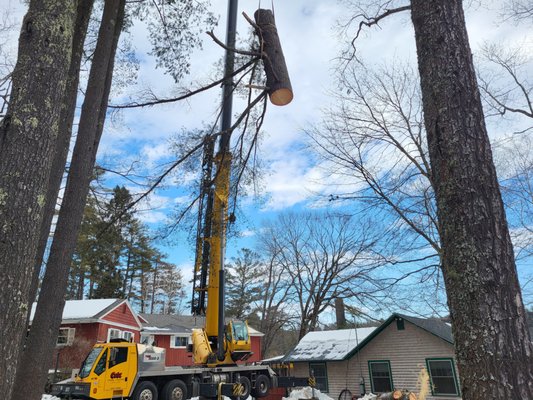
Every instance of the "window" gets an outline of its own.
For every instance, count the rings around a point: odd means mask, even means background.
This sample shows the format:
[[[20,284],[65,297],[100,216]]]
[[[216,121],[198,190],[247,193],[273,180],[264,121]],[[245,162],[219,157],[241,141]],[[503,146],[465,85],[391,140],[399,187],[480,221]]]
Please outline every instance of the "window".
[[[456,374],[452,358],[439,358],[437,359],[426,359],[428,370],[430,376],[432,391],[432,395],[448,395],[459,396],[459,392]]]
[[[310,363],[309,366],[310,371],[310,375],[314,376],[316,383],[316,387],[322,392],[326,393],[329,391],[328,384],[327,372],[327,368],[325,363]]]
[[[106,365],[107,357],[108,350],[106,349],[99,360],[94,369],[94,373],[97,375],[101,375],[106,369]]]
[[[141,336],[140,343],[142,344],[149,345],[153,345],[155,342],[155,336],[153,335],[142,334]]]
[[[405,330],[405,326],[403,318],[400,318],[396,319],[397,330]]]
[[[393,390],[393,385],[390,365],[390,361],[369,361],[369,371],[372,390],[373,393],[378,393],[389,392]]]
[[[75,333],[75,328],[60,328],[57,340],[57,346],[69,346],[73,344]]]
[[[101,353],[102,349],[101,347],[94,347],[86,358],[83,362],[80,368],[79,375],[80,378],[84,378],[88,377],[95,361]]]
[[[233,339],[236,340],[243,341],[247,341],[248,339],[248,329],[245,323],[243,322],[236,321],[232,321],[233,335]]]
[[[107,342],[109,342],[113,339],[117,339],[122,337],[121,334],[122,333],[120,330],[111,328],[108,331],[108,337]]]
[[[114,347],[116,348],[112,348],[111,353],[109,365],[110,369],[111,368],[119,364],[127,361],[128,349],[127,347]]]
[[[134,337],[134,333],[129,331],[122,331],[118,329],[117,329],[112,328],[108,329],[108,335],[107,342],[109,342],[113,339],[123,339],[127,341],[133,341]]]
[[[128,341],[129,342],[133,342],[134,336],[135,335],[131,332],[127,331],[123,331],[122,334],[122,338]]]
[[[186,347],[189,343],[189,336],[180,336],[175,335],[171,336],[171,348],[182,348]]]

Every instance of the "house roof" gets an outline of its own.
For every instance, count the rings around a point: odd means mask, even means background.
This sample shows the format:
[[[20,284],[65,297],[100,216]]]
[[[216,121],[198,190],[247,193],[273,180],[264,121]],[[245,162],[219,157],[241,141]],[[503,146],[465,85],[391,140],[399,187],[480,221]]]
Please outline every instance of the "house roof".
[[[401,314],[393,314],[408,321],[432,334],[446,341],[451,344],[453,344],[453,337],[451,325],[439,319],[433,318],[426,319],[409,316]]]
[[[110,311],[126,300],[122,299],[90,299],[86,300],[70,300],[66,301],[63,311],[62,318],[63,321],[67,320],[90,319],[97,319]],[[32,321],[35,313],[37,303],[33,303],[30,316],[30,321]]]
[[[394,313],[384,322],[369,335],[355,348],[348,354],[346,355],[345,359],[349,359],[368,344],[376,336],[393,322],[401,319],[405,320],[430,333],[442,339],[451,344],[453,344],[453,337],[450,325],[438,319],[424,319],[405,315],[397,313]]]
[[[316,331],[307,333],[300,341],[296,347],[282,360],[285,361],[329,361],[342,360],[376,329],[374,326],[367,328],[349,329],[326,331]]]
[[[383,330],[393,322],[399,320],[405,320],[435,336],[453,345],[453,337],[450,325],[438,319],[424,319],[396,313],[392,315],[378,327],[327,331],[317,331],[308,333],[298,344],[282,361],[303,361],[307,362],[314,361],[337,361],[349,359],[364,347]],[[357,331],[357,339],[355,334]]]
[[[150,314],[140,313],[141,320],[147,321],[143,325],[143,331],[152,334],[169,334],[190,333],[193,328],[202,328],[205,324],[205,317],[201,316],[183,315],[170,315]],[[251,336],[262,336],[265,335],[249,326],[249,332]]]
[[[143,323],[143,332],[154,334],[176,334],[185,333],[190,334],[192,328],[187,327],[182,324],[177,316],[171,315],[149,314],[145,314],[141,314],[142,319],[146,321],[146,323]]]

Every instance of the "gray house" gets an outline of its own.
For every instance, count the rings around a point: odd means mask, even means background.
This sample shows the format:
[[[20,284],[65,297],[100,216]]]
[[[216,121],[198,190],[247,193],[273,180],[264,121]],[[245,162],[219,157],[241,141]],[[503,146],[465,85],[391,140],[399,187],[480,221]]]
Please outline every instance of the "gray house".
[[[312,369],[319,389],[335,399],[339,398],[350,399],[352,395],[360,395],[364,386],[365,392],[379,393],[399,389],[417,390],[418,374],[425,367],[430,375],[431,395],[426,399],[455,400],[460,399],[460,387],[454,355],[453,339],[450,325],[439,320],[417,318],[400,314],[394,314],[377,328],[366,328],[310,332],[299,343],[283,360],[293,364],[293,375],[307,377]]]

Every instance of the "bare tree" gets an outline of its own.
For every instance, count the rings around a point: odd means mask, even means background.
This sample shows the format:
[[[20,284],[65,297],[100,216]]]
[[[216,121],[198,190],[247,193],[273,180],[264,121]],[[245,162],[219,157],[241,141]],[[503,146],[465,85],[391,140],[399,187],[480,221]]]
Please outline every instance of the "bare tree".
[[[529,20],[533,15],[533,1],[529,0],[507,0],[504,5],[503,14],[516,20]]]
[[[258,252],[263,255],[263,260],[264,269],[261,290],[262,295],[258,302],[257,308],[257,312],[260,318],[259,325],[259,330],[265,335],[261,343],[263,356],[266,356],[274,346],[281,332],[285,329],[292,327],[297,320],[292,312],[288,309],[287,305],[291,303],[294,297],[291,293],[291,282],[287,278],[284,266],[278,262],[282,248],[268,230],[264,230],[260,235],[258,241],[259,245]]]
[[[291,283],[290,290],[294,295],[300,321],[299,334],[300,339],[309,331],[315,330],[318,326],[321,313],[331,306],[336,298],[355,298],[362,302],[373,296],[376,289],[371,273],[378,267],[379,261],[374,253],[377,236],[371,227],[371,223],[356,221],[354,217],[338,214],[308,214],[283,214],[271,225],[266,227],[265,239],[276,255],[276,262],[283,267],[284,273]]]
[[[479,75],[480,87],[483,99],[488,107],[488,116],[496,115],[508,118],[515,118],[526,122],[524,127],[516,133],[525,133],[533,128],[533,100],[532,96],[533,88],[531,81],[531,70],[533,62],[530,56],[526,55],[521,48],[492,44],[486,44],[482,50],[482,67]]]
[[[321,165],[330,178],[330,200],[363,207],[365,211],[376,215],[389,226],[384,229],[381,252],[384,262],[389,263],[389,287],[416,277],[417,290],[409,290],[410,296],[415,293],[431,306],[433,313],[448,313],[442,295],[443,285],[439,267],[441,250],[431,172],[423,120],[421,98],[417,73],[408,65],[395,64],[391,66],[369,67],[360,62],[348,66],[339,73],[338,89],[334,94],[336,106],[326,111],[323,123],[307,132],[310,142],[310,147],[321,158]]]

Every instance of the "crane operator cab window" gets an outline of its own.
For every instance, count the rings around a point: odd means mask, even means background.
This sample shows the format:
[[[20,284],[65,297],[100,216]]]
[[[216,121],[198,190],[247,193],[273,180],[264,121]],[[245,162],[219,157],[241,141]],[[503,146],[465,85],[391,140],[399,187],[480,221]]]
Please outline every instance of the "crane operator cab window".
[[[107,355],[108,351],[107,348],[97,363],[94,369],[94,373],[97,375],[101,375],[106,369],[107,359]]]
[[[233,338],[234,340],[243,341],[248,341],[248,330],[246,324],[243,322],[237,321],[233,321],[232,324],[233,330],[232,335],[233,333]]]
[[[95,362],[102,351],[102,347],[94,347],[83,362],[81,366],[79,371],[78,376],[83,379],[88,377],[93,367]],[[105,356],[104,359],[105,361]]]

